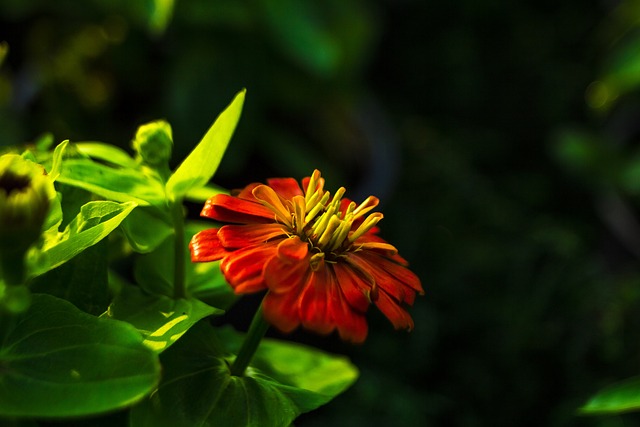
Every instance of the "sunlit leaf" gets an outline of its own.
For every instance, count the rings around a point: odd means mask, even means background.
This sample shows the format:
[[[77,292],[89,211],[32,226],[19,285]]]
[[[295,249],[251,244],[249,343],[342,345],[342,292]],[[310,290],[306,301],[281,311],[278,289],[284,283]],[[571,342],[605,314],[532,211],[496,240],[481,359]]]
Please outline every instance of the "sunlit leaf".
[[[142,206],[149,204],[159,206],[164,205],[166,200],[163,186],[161,182],[151,178],[139,171],[130,169],[118,169],[106,166],[88,159],[69,159],[63,161],[60,175],[57,180],[62,183],[80,188],[110,200],[121,202],[133,201]]]
[[[132,409],[131,427],[191,425],[236,427],[255,426],[288,427],[298,415],[316,408],[326,403],[353,383],[358,375],[356,368],[343,357],[330,355],[308,347],[269,340],[263,341],[244,377],[231,376],[228,363],[233,358],[223,347],[223,343],[237,347],[243,336],[230,330],[224,331],[219,338],[210,326],[202,322],[195,326],[177,343],[162,355],[163,365],[165,369],[163,379],[158,389],[148,398]]]
[[[119,204],[111,201],[98,201],[86,203],[78,215],[68,226],[63,233],[59,233],[57,237],[47,242],[40,253],[35,255],[31,258],[29,271],[32,276],[37,276],[58,266],[69,260],[86,248],[96,243],[113,231],[136,206],[133,202]]]
[[[126,168],[135,169],[138,165],[136,162],[127,152],[116,146],[98,142],[78,142],[74,144],[78,151],[92,158],[100,160],[108,163]]]
[[[206,185],[204,186],[191,188],[184,196],[185,200],[196,202],[203,203],[211,197],[217,194],[227,194],[228,191],[216,186],[212,185]]]
[[[228,144],[233,134],[240,117],[245,97],[245,90],[241,90],[236,96],[229,106],[221,113],[200,142],[186,158],[169,179],[166,185],[167,194],[174,198],[180,198],[187,194],[191,189],[204,186],[215,173],[219,165]]]
[[[580,410],[581,413],[589,414],[608,413],[617,413],[638,410],[640,410],[640,377],[633,377],[612,385],[600,391],[587,402]]]
[[[147,395],[156,386],[160,372],[160,368],[156,354],[142,344],[142,338],[136,329],[125,323],[110,319],[100,319],[82,312],[70,303],[48,295],[36,294],[28,311],[16,317],[13,323],[4,325],[0,333],[2,344],[0,351],[0,417],[69,417],[100,413],[128,406]]]
[[[194,298],[175,300],[163,295],[151,295],[144,293],[139,287],[129,286],[123,289],[110,306],[106,316],[125,321],[136,327],[144,337],[144,344],[156,352],[162,352],[168,348],[199,320],[212,315],[221,315],[223,311],[208,305]]]

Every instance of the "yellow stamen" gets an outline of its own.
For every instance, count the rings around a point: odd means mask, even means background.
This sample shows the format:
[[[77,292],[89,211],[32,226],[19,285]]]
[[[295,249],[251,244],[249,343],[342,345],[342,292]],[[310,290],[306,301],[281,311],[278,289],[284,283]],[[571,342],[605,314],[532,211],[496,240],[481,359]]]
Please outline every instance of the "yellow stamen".
[[[323,232],[319,239],[317,243],[320,248],[326,248],[330,241],[333,236],[334,231],[339,227],[342,221],[336,216],[334,214],[330,219],[326,228]]]
[[[370,196],[356,208],[353,212],[354,216],[356,219],[364,215],[376,207],[379,203],[379,199],[374,196]]]
[[[383,214],[377,212],[369,215],[358,228],[358,229],[349,236],[349,241],[352,243],[371,229],[383,218]]]

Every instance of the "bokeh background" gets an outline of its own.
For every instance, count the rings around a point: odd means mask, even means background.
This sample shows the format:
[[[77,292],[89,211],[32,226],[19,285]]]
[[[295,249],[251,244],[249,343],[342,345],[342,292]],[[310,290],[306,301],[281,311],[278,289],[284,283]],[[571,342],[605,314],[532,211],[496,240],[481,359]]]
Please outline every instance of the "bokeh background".
[[[422,279],[426,292],[411,309],[417,328],[411,333],[398,332],[374,309],[370,315],[371,332],[366,344],[357,347],[299,332],[290,338],[349,356],[362,370],[358,383],[326,407],[298,418],[298,426],[640,426],[639,416],[577,417],[576,410],[602,386],[640,373],[640,0],[415,1],[179,0],[0,0],[0,41],[7,41],[10,50],[0,71],[0,146],[33,141],[49,133],[58,141],[103,141],[127,148],[138,124],[163,117],[173,125],[176,163],[187,154],[238,90],[248,88],[243,117],[214,182],[230,188],[272,176],[303,176],[320,167],[331,190],[345,184],[352,199],[376,194],[383,200],[383,237],[396,245]]]

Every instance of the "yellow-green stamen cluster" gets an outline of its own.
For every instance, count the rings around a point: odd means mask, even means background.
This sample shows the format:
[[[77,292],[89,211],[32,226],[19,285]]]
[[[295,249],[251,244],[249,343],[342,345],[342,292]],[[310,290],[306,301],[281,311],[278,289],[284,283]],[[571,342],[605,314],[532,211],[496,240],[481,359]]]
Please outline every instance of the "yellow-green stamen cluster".
[[[346,249],[356,240],[374,227],[384,216],[380,213],[370,213],[356,229],[352,230],[354,222],[365,215],[377,206],[378,202],[377,198],[370,196],[359,206],[352,201],[344,212],[340,210],[342,199],[346,191],[344,187],[339,188],[333,196],[328,192],[324,190],[324,182],[319,171],[315,170],[310,179],[305,192],[305,196],[295,196],[290,200],[282,202],[273,190],[269,191],[265,185],[255,189],[254,194],[263,205],[274,211],[276,220],[289,227],[292,233],[307,241],[320,252],[313,256],[323,259],[325,254],[337,254]]]

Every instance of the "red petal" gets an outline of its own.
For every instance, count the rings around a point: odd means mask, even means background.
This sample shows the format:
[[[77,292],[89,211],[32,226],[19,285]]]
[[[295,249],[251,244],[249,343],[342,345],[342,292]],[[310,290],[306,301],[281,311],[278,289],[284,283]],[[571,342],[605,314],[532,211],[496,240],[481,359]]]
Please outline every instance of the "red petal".
[[[355,253],[349,253],[346,259],[350,263],[358,270],[363,273],[369,273],[373,278],[377,286],[384,290],[399,301],[402,301],[410,305],[413,304],[416,290],[422,291],[420,281],[415,274],[406,268],[397,264],[385,257],[371,252],[362,251]]]
[[[303,196],[303,193],[298,183],[295,179],[291,178],[272,178],[267,180],[267,184],[274,189],[277,194],[281,197],[287,200],[291,200],[296,195]]]
[[[344,299],[340,299],[341,310],[336,308],[334,313],[334,317],[340,337],[341,339],[355,343],[362,343],[366,339],[368,328],[364,314],[359,313],[354,311]]]
[[[385,292],[381,291],[376,302],[375,303],[378,308],[391,322],[396,329],[403,329],[412,330],[414,325],[413,321],[409,314],[399,304],[396,300],[391,297]]]
[[[392,277],[400,281],[415,291],[424,294],[420,279],[410,270],[403,265],[400,265],[394,261],[394,259],[372,252],[362,251],[362,256],[369,260],[370,263],[379,267],[386,272]]]
[[[369,282],[359,275],[348,265],[338,262],[333,267],[337,281],[341,290],[349,305],[354,309],[364,313],[368,309],[369,301],[365,292],[371,288],[371,283]]]
[[[251,183],[240,190],[236,190],[231,192],[231,195],[239,198],[252,201],[256,201],[255,197],[253,195],[253,189],[260,185],[264,185],[261,183]]]
[[[302,242],[299,237],[295,236],[295,237],[286,239],[282,241],[278,244],[278,248],[277,253],[279,258],[286,262],[292,263],[296,263],[306,258],[307,258],[309,246],[306,242]]]
[[[366,320],[363,313],[355,310],[347,301],[338,282],[338,278],[334,274],[330,274],[331,282],[327,287],[327,311],[332,322],[338,330],[341,339],[359,344],[365,340],[367,333],[367,327]]]
[[[270,210],[259,203],[223,194],[218,194],[207,200],[201,212],[201,216],[207,217],[219,221],[237,223],[264,223],[274,221],[274,213]]]
[[[222,245],[227,248],[241,248],[254,245],[264,243],[277,237],[286,237],[286,230],[281,224],[251,224],[249,225],[224,225],[218,232],[218,237]]]
[[[263,289],[266,287],[263,276],[263,267],[276,253],[276,243],[268,243],[240,249],[228,255],[221,263],[221,269],[226,279],[238,294],[255,292]]]
[[[329,280],[326,268],[321,268],[316,272],[312,272],[304,286],[300,295],[299,306],[299,314],[303,327],[321,334],[328,334],[336,327],[329,315],[328,304],[327,300],[329,288],[332,284]]]
[[[189,248],[191,252],[191,258],[193,262],[206,262],[219,260],[228,255],[229,253],[222,245],[217,234],[219,229],[207,229],[195,234],[190,241]]]
[[[268,292],[262,303],[264,319],[282,332],[287,333],[291,332],[300,325],[300,320],[298,316],[298,294],[294,292],[279,294],[275,294],[272,292]]]
[[[274,256],[264,265],[263,274],[266,285],[272,293],[278,293],[299,292],[297,289],[305,283],[307,275],[310,269],[308,258],[297,262],[290,262],[286,259],[279,256]]]

